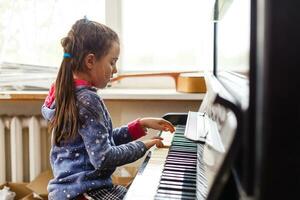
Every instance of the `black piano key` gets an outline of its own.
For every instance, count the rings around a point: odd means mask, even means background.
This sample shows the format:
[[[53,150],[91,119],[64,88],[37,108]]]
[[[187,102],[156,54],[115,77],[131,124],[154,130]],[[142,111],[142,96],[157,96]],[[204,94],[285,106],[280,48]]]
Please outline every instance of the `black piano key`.
[[[167,157],[166,161],[170,161],[171,163],[171,161],[179,163],[181,162],[182,163],[188,163],[186,164],[191,163],[197,163],[197,160],[194,158],[184,158],[184,156],[180,157],[176,157],[175,155],[169,155],[171,156]]]
[[[195,200],[196,197],[194,196],[188,196],[172,194],[167,194],[159,193],[155,196],[155,200],[168,200],[172,199],[176,200],[174,199],[183,200]]]
[[[196,196],[197,195],[193,192],[187,192],[183,191],[171,190],[158,189],[157,192],[159,194],[168,194],[173,195],[171,194],[176,195],[184,196],[193,197],[195,198]]]
[[[190,145],[181,144],[183,145],[171,145],[170,150],[170,151],[179,149],[183,151],[188,151],[186,152],[192,153],[196,155],[198,154],[196,154],[197,150],[197,147],[193,146],[188,146]]]
[[[197,163],[197,159],[196,158],[192,158],[184,157],[185,156],[181,157],[175,156],[175,154],[171,154],[165,159],[168,160],[182,161],[185,162],[193,162]]]
[[[163,184],[159,184],[159,189],[174,190],[181,191],[192,192],[196,192],[196,188],[195,187],[183,186],[173,185]]]
[[[194,170],[185,170],[179,169],[181,170],[176,170],[176,168],[172,167],[173,168],[169,167],[164,167],[163,172],[173,174],[188,175],[196,176],[197,175],[193,173],[197,170],[196,169]]]
[[[167,159],[169,156],[173,156],[181,158],[181,157],[184,158],[189,158],[197,160],[197,155],[189,153],[176,151],[173,151],[169,152]]]
[[[169,151],[168,156],[168,157],[171,156],[175,156],[181,158],[189,158],[197,160],[197,155],[192,152],[185,151],[176,149],[172,150],[174,151]]]
[[[188,166],[192,166],[196,167],[196,162],[181,161],[171,160],[166,160],[165,164],[166,163],[167,164],[180,165],[178,166],[183,165]]]
[[[196,174],[188,172],[176,171],[164,169],[163,170],[162,174],[164,175],[164,174],[172,176],[185,176],[189,177],[188,176],[192,177],[196,177]]]
[[[177,142],[173,142],[172,145],[178,146],[191,147],[197,147],[197,145],[195,144],[185,142],[181,141],[175,141]]]
[[[196,185],[196,179],[194,178],[184,177],[168,176],[162,176],[161,178],[162,182],[163,180],[168,181],[173,181],[184,182],[195,183]]]
[[[178,143],[172,143],[171,147],[170,148],[171,150],[175,148],[190,149],[196,150],[197,148],[197,146],[191,146],[186,143],[180,142],[181,143],[176,142]],[[195,152],[196,154],[196,151]]]
[[[189,142],[182,139],[178,139],[174,140],[170,143],[175,146],[180,146],[187,145],[193,147],[197,147],[197,145],[196,144],[192,144]]]
[[[171,152],[176,152],[191,153],[195,153],[196,151],[196,149],[188,148],[180,148],[175,146],[171,146],[170,149]],[[196,153],[195,156],[197,156]]]
[[[191,166],[196,166],[197,164],[197,162],[196,161],[184,160],[178,160],[170,158],[171,159],[167,159],[166,162],[166,163],[175,164],[180,164],[178,165],[182,164],[185,164]]]
[[[184,134],[185,128],[185,126],[183,125],[177,125],[176,128],[176,133],[180,133]]]
[[[197,181],[197,176],[190,174],[183,174],[185,175],[179,174],[172,174],[168,172],[163,172],[162,177],[161,175],[161,180],[164,179],[168,179],[172,180],[170,179],[186,180],[188,182],[193,182]]]
[[[190,143],[190,141],[183,137],[175,137],[177,136],[173,137],[172,143],[177,142],[181,142]]]
[[[164,169],[162,173],[162,176],[166,176],[179,177],[183,177],[192,178],[196,179],[197,177],[197,175],[192,173],[184,172],[180,172],[172,171]]]
[[[191,169],[181,168],[171,167],[165,166],[164,169],[172,171],[178,171],[190,173],[195,173],[196,175],[196,169]]]
[[[174,181],[168,180],[162,180],[161,179],[160,184],[175,185],[183,187],[187,187],[196,188],[196,183],[184,182],[180,182],[176,181],[172,180]]]
[[[190,160],[197,161],[196,157],[188,155],[189,154],[185,154],[174,152],[170,152],[167,158],[167,159],[169,158],[173,159],[177,159],[180,160],[178,159],[187,160],[187,159]]]
[[[192,166],[181,164],[182,165],[178,164],[175,164],[177,165],[167,163],[166,162],[165,167],[173,167],[177,169],[182,168],[180,169],[185,169],[196,170],[196,166]]]

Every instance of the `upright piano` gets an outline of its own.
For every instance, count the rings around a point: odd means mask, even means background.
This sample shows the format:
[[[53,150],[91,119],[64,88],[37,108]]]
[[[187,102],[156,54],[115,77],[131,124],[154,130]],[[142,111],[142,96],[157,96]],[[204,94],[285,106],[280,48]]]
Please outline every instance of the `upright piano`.
[[[167,199],[214,199],[220,194],[231,173],[231,165],[237,151],[237,146],[238,138],[236,133],[239,128],[238,111],[235,107],[233,98],[222,86],[212,74],[207,73],[205,79],[206,79],[207,93],[202,103],[198,113],[206,116],[216,124],[217,132],[214,131],[212,126],[207,126],[206,130],[211,134],[205,136],[204,140],[197,141],[187,138],[185,134],[197,134],[197,130],[201,124],[197,124],[197,121],[194,122],[189,119],[190,114],[186,113],[170,113],[165,115],[164,118],[170,121],[176,126],[176,130],[174,134],[167,132],[161,132],[160,134],[164,139],[165,148],[153,148],[148,154],[145,160],[141,166],[136,177],[131,185],[125,198],[129,200],[154,199],[160,200]]]
[[[300,1],[252,0],[243,1],[233,0],[215,0],[214,33],[214,63],[213,74],[206,74],[207,93],[198,112],[207,114],[217,125],[224,151],[214,146],[214,138],[209,142],[197,142],[189,140],[183,135],[188,126],[188,114],[168,114],[164,117],[171,121],[177,128],[173,138],[166,138],[165,142],[169,140],[170,148],[154,149],[150,151],[133,182],[125,198],[129,200],[142,199],[274,199],[299,199],[300,168],[299,133],[299,94],[299,62],[300,30],[299,26],[300,16],[299,11]],[[231,13],[234,9],[229,8],[231,3],[244,3],[251,11],[242,12],[230,18],[226,18],[226,11]],[[228,60],[233,67],[242,57],[244,61],[241,66],[249,69],[245,71],[246,78],[231,72],[239,70],[228,68]],[[236,52],[245,53],[241,57],[230,54],[226,60],[222,59],[231,47]],[[228,35],[228,24],[226,20],[231,20],[238,25]],[[240,18],[247,16],[251,16],[241,24],[237,24]],[[245,26],[251,19],[250,30],[245,31]],[[248,46],[237,49],[234,43]],[[168,132],[161,135],[170,135]]]

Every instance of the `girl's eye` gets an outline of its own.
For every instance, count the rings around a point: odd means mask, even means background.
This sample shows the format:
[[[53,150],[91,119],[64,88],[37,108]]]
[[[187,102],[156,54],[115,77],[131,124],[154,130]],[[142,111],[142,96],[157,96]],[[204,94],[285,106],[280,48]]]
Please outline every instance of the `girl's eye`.
[[[115,59],[115,58],[111,60],[111,65],[114,66],[116,65],[118,59]]]

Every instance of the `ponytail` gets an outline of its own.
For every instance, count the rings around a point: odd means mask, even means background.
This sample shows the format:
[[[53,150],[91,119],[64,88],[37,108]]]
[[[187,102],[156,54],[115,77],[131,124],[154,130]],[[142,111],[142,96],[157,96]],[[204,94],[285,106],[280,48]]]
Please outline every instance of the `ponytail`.
[[[54,135],[53,141],[55,145],[59,145],[61,141],[66,140],[70,138],[74,138],[77,133],[78,121],[78,117],[76,104],[75,91],[74,81],[72,69],[72,64],[70,61],[71,58],[65,57],[62,62],[61,66],[58,73],[55,85],[55,102],[56,108],[54,117],[50,125],[50,128]]]

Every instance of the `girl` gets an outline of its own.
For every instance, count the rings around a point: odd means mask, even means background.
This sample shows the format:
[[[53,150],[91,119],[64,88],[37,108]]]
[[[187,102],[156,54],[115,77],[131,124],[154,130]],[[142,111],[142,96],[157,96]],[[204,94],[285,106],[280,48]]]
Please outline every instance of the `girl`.
[[[52,134],[52,146],[50,154],[50,161],[54,177],[48,184],[49,199],[59,200],[68,199],[122,199],[126,192],[126,188],[112,184],[111,175],[117,167],[134,161],[142,157],[148,149],[155,145],[159,147],[163,146],[161,138],[157,137],[147,141],[133,141],[145,135],[145,128],[174,131],[172,124],[165,120],[158,118],[146,118],[138,119],[120,128],[113,129],[111,119],[102,99],[96,94],[96,88],[105,88],[113,74],[117,72],[116,65],[120,51],[118,35],[107,26],[85,19],[81,19],[74,24],[67,37],[62,39],[62,45],[65,53],[55,83],[51,88],[42,108],[42,114],[50,123]]]

